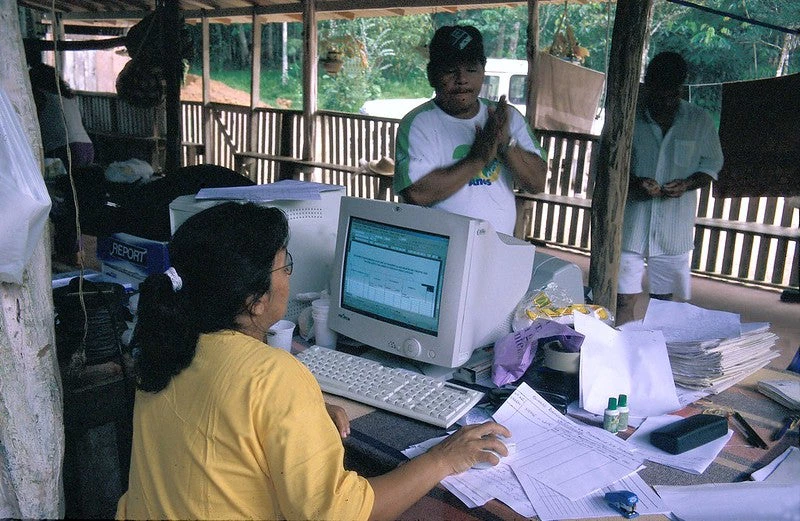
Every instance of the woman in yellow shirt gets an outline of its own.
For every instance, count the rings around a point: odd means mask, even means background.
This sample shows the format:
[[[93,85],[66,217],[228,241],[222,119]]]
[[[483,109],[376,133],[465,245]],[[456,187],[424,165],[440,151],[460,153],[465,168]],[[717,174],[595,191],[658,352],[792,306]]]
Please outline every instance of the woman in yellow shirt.
[[[290,229],[281,210],[249,204],[224,203],[192,216],[179,228],[169,246],[172,268],[163,274],[151,275],[140,287],[137,325],[133,340],[137,387],[129,487],[118,503],[117,517],[141,519],[393,519],[412,505],[446,476],[464,471],[479,461],[498,461],[483,449],[508,454],[496,435],[511,436],[507,429],[495,423],[465,427],[433,449],[381,476],[367,479],[343,468],[344,449],[341,440],[350,427],[341,409],[327,410],[320,388],[309,371],[288,352],[265,345],[266,331],[286,313],[292,259],[286,249]]]

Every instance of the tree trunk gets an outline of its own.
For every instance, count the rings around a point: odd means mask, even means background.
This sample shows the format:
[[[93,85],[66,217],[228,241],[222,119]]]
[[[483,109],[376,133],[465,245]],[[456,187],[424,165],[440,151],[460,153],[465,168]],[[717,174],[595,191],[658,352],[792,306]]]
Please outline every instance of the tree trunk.
[[[654,0],[618,0],[612,36],[609,67],[607,78],[608,88],[605,105],[606,113],[605,124],[601,135],[595,185],[592,202],[591,219],[591,254],[589,278],[589,285],[593,293],[593,302],[616,311],[617,287],[623,216],[627,196],[632,139],[642,57],[650,11]]]
[[[288,81],[288,25],[286,22],[282,22],[281,41],[281,79],[282,85],[287,85]]]
[[[238,44],[239,44],[238,59],[241,69],[244,69],[250,66],[251,58],[251,44],[248,42],[246,32],[244,28],[244,24],[241,24],[236,31]]]
[[[779,61],[776,71],[776,78],[786,74],[789,68],[789,63],[791,52],[796,49],[800,40],[796,34],[785,33]]]
[[[508,56],[513,59],[516,58],[517,48],[518,48],[520,31],[521,27],[521,23],[518,21],[514,23],[512,34],[509,40],[509,52]]]
[[[56,355],[50,267],[49,232],[46,227],[23,274],[23,285],[0,283],[0,445],[0,518],[63,518],[62,466],[64,447],[62,393]],[[41,142],[36,114],[26,70],[16,2],[0,2],[0,26],[6,30],[0,31],[0,85],[21,117],[23,128],[41,165]]]
[[[503,49],[504,45],[505,35],[505,24],[501,23],[498,30],[498,34],[497,38],[495,42],[495,48],[493,56],[500,58],[504,57]]]

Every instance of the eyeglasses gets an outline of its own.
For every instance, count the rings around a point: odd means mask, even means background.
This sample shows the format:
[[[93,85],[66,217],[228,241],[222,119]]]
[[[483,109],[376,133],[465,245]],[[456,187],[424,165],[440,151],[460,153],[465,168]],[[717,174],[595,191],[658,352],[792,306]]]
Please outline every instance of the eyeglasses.
[[[285,257],[286,263],[284,266],[271,270],[273,272],[280,270],[284,270],[287,275],[291,275],[293,270],[293,259],[291,254],[290,254],[287,249]]]

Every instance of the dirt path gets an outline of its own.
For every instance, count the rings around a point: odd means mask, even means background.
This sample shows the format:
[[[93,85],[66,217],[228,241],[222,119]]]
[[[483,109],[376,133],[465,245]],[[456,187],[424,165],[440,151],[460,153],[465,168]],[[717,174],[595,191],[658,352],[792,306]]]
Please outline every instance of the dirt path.
[[[249,92],[234,89],[223,83],[215,80],[211,80],[210,92],[211,100],[215,102],[242,105],[248,106],[250,102],[250,96]],[[181,89],[181,99],[185,101],[202,101],[202,80],[200,76],[187,74],[185,84]]]

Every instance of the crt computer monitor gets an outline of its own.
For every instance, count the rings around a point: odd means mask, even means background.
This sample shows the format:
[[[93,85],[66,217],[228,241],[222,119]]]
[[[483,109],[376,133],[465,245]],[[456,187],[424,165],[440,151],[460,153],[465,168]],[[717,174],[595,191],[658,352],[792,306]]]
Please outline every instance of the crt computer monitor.
[[[328,286],[333,262],[338,222],[339,201],[345,192],[345,187],[341,186],[310,183],[281,181],[276,183],[247,188],[259,195],[258,190],[279,189],[286,186],[301,189],[305,187],[318,186],[320,199],[280,199],[265,201],[254,201],[259,204],[277,207],[284,211],[288,220],[290,237],[288,249],[293,255],[294,269],[290,279],[289,298],[285,318],[297,323],[299,313],[310,304],[303,296],[329,290]],[[197,199],[193,194],[176,198],[169,206],[172,234],[190,216],[202,210],[226,201],[221,199]],[[238,202],[251,200],[245,197]]]
[[[496,232],[489,222],[426,207],[343,196],[341,200],[338,231],[331,283],[329,327],[339,333],[371,347],[410,359],[451,369],[463,365],[477,348],[491,344],[511,331],[511,317],[515,308],[528,289],[534,257],[534,246],[527,242]]]

